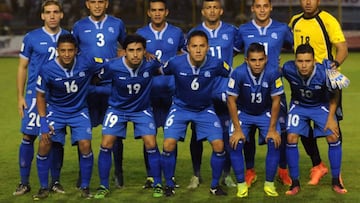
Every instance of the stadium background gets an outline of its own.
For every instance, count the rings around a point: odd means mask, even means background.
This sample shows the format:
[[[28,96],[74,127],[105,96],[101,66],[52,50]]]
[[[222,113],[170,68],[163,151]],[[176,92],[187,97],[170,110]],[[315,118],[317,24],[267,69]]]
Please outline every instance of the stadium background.
[[[42,26],[43,23],[40,18],[40,9],[42,0],[0,0],[0,56],[17,56],[18,51],[23,35],[30,30]],[[321,8],[328,11],[338,19],[344,29],[350,50],[360,50],[360,19],[357,14],[360,8],[360,0],[321,0]],[[110,2],[108,13],[120,18],[125,22],[129,34],[132,33],[138,28],[148,23],[149,20],[146,14],[147,6],[147,0],[109,0]],[[170,13],[168,17],[168,21],[182,28],[185,33],[202,20],[200,11],[202,0],[167,0]],[[251,19],[250,7],[252,0],[221,0],[225,11],[222,19],[237,26]],[[73,24],[79,19],[88,15],[87,10],[84,5],[85,0],[58,0],[63,3],[64,13],[64,18],[62,21],[62,27],[71,30]],[[300,11],[299,0],[272,0],[273,8],[272,17],[277,20],[287,23],[292,16]]]

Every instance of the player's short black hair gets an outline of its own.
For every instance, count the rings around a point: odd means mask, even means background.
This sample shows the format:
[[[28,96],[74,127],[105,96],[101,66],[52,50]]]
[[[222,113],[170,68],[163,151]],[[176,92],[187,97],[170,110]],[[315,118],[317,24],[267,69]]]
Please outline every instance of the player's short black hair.
[[[167,1],[165,0],[149,0],[148,3],[149,1],[148,8],[150,8],[150,4],[153,3],[160,2],[164,4],[166,9],[167,9]]]
[[[262,53],[266,54],[265,49],[265,48],[262,44],[258,43],[254,42],[256,43],[251,43],[248,48],[246,54],[247,58],[249,55],[249,53],[256,52],[264,52]]]
[[[310,44],[306,43],[307,44],[302,44],[297,47],[296,50],[295,55],[308,53],[312,54],[313,57],[315,55],[314,50],[312,46]]]
[[[76,48],[77,46],[77,42],[75,38],[72,34],[62,34],[64,35],[60,35],[57,42],[57,46],[58,48],[60,44],[63,43],[71,43],[75,45]]]
[[[129,34],[131,35],[127,35],[124,40],[123,44],[123,48],[126,49],[129,44],[132,43],[140,43],[142,44],[144,49],[146,49],[146,39],[143,37],[137,34]]]
[[[256,0],[252,0],[252,5],[254,5],[255,1]],[[271,0],[268,0],[270,4],[272,4]]]
[[[61,3],[57,0],[44,0],[42,4],[41,5],[41,13],[44,13],[45,11],[44,7],[45,9],[45,7],[50,5],[54,5],[58,6],[61,12],[63,12],[63,8]]]
[[[204,37],[205,38],[207,43],[208,43],[208,38],[207,34],[203,31],[199,30],[194,30],[196,31],[192,31],[188,36],[187,39],[187,43],[189,43],[191,39],[192,38],[196,36]]]

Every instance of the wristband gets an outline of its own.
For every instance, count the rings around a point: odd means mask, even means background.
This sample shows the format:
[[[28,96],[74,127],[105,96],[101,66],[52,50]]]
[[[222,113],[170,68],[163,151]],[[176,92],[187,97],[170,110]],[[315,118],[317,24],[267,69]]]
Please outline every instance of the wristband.
[[[40,133],[42,134],[46,134],[50,132],[50,130],[46,117],[40,117]]]

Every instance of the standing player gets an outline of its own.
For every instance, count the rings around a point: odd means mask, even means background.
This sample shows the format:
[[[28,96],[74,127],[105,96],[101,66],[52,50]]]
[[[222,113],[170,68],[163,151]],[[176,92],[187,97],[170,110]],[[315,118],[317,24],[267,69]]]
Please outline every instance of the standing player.
[[[237,197],[248,197],[248,187],[245,181],[244,174],[244,168],[243,147],[245,141],[249,139],[249,135],[253,128],[258,128],[261,138],[267,143],[268,149],[266,157],[266,180],[264,184],[264,191],[269,196],[278,196],[274,183],[274,179],[280,155],[279,146],[281,142],[280,131],[280,125],[278,121],[278,117],[280,110],[280,95],[283,94],[284,90],[277,64],[267,63],[267,57],[265,51],[265,46],[258,43],[252,43],[247,48],[245,63],[235,69],[230,78],[228,88],[228,107],[232,122],[230,125],[230,145],[233,149],[230,153],[232,164],[238,183],[238,188]]]
[[[109,62],[109,65],[105,67],[104,79],[110,79],[112,82],[112,87],[109,99],[109,104],[103,124],[102,135],[103,133],[98,161],[100,184],[95,198],[102,199],[109,194],[109,174],[111,166],[111,150],[115,141],[119,137],[125,140],[126,136],[126,128],[128,122],[134,122],[134,137],[138,139],[142,138],[148,155],[150,172],[150,176],[154,178],[154,190],[153,197],[162,197],[160,158],[160,154],[156,142],[156,129],[150,104],[150,94],[153,75],[158,72],[161,65],[157,60],[146,61],[144,57],[146,50],[146,39],[138,35],[128,35],[124,41],[123,46],[125,50],[125,56],[120,58],[115,59]]]
[[[52,142],[58,142],[64,145],[67,125],[71,130],[71,144],[78,143],[80,154],[81,188],[81,196],[85,198],[91,198],[89,187],[93,165],[93,155],[91,147],[91,142],[92,136],[88,110],[86,102],[90,82],[93,74],[101,64],[97,64],[93,58],[91,59],[81,56],[76,57],[77,53],[77,47],[75,38],[70,33],[59,37],[57,48],[58,57],[41,67],[37,81],[37,103],[40,119],[40,127],[41,137],[37,157],[37,168],[40,184],[40,189],[38,193],[32,197],[36,200],[47,198],[49,193],[48,186],[48,174],[51,158],[49,154]]]
[[[223,10],[220,0],[204,0],[202,6],[201,12],[204,20],[201,24],[190,30],[190,33],[196,30],[200,30],[206,33],[209,41],[209,55],[225,61],[232,67],[234,51],[240,51],[235,48],[237,42],[236,38],[237,30],[234,26],[221,21],[221,17],[224,11]],[[216,78],[215,93],[214,97],[215,103],[215,110],[221,121],[225,145],[225,149],[227,149],[228,137],[227,129],[228,129],[229,114],[225,103],[219,100],[215,94],[219,95],[226,92],[227,78]],[[202,140],[197,139],[195,131],[196,126],[192,125],[192,136],[190,146],[194,175],[191,179],[188,188],[193,189],[198,187],[201,179],[200,174],[203,147]],[[236,186],[230,176],[230,159],[227,153],[224,169],[224,182],[227,186],[232,187]]]
[[[348,50],[346,41],[340,25],[336,19],[327,12],[319,9],[320,0],[300,0],[300,4],[303,10],[303,12],[292,17],[292,18],[289,24],[293,31],[294,41],[294,51],[299,45],[309,43],[315,51],[315,61],[321,63],[325,59],[329,59],[332,63],[332,68],[341,68],[339,67],[344,61],[348,54]],[[313,185],[317,185],[322,177],[327,174],[328,170],[324,163],[321,160],[316,140],[312,137],[312,132],[309,137],[302,136],[301,140],[307,153],[311,158],[313,167],[312,167],[308,184]],[[341,100],[341,91],[340,93],[339,107],[336,112],[337,117],[339,122],[343,117]],[[340,131],[340,137],[342,137],[341,129]]]
[[[251,43],[255,42],[260,43],[264,46],[268,61],[268,63],[273,65],[268,67],[278,70],[279,66],[281,49],[285,46],[287,47],[291,47],[293,43],[293,36],[289,26],[272,19],[271,16],[272,7],[271,0],[253,0],[252,3],[251,10],[254,15],[254,20],[244,24],[239,27],[239,36],[240,46],[247,54],[247,49]],[[281,108],[279,118],[281,129],[282,144],[280,146],[280,158],[278,174],[279,176],[279,180],[285,185],[291,185],[291,180],[289,176],[286,167],[285,145],[286,141],[286,127],[287,107],[285,95],[284,93],[281,97]],[[245,179],[249,188],[256,180],[257,176],[254,168],[255,164],[255,128],[250,133],[247,142],[244,143],[244,154],[246,166],[246,172]],[[260,136],[259,140],[259,144],[264,144],[264,143]]]
[[[335,90],[331,89],[329,79],[325,71],[326,67],[322,64],[316,63],[314,49],[308,44],[302,44],[297,47],[295,55],[295,61],[290,61],[284,64],[282,72],[284,77],[288,80],[291,90],[291,100],[288,118],[288,134],[286,150],[287,161],[289,166],[290,175],[292,179],[292,185],[286,193],[288,195],[295,195],[300,191],[299,174],[299,161],[298,140],[299,136],[309,137],[310,120],[314,123],[314,129],[313,134],[315,138],[325,136],[329,146],[328,151],[328,155],[330,163],[332,176],[332,187],[335,192],[342,194],[347,192],[340,180],[341,159],[342,155],[342,148],[337,120],[335,114],[339,97],[339,90]]]
[[[94,57],[98,57],[106,59],[111,59],[117,57],[118,49],[119,46],[123,41],[126,35],[125,25],[122,20],[106,14],[106,11],[109,5],[108,0],[86,0],[86,6],[89,10],[90,16],[87,17],[76,22],[72,31],[78,42],[80,52],[86,52],[87,55]],[[96,86],[92,86],[92,91],[88,97],[88,101],[90,116],[92,127],[95,127],[102,124],[108,104],[108,100],[111,87],[111,81],[103,81]],[[113,148],[113,152],[115,169],[115,185],[119,188],[123,186],[123,170],[122,166],[123,154],[123,143],[121,138],[117,139]]]
[[[60,22],[63,17],[62,5],[56,0],[45,0],[41,7],[41,18],[44,22],[44,26],[27,33],[23,41],[20,53],[17,77],[17,86],[18,108],[19,113],[22,119],[21,132],[23,133],[23,137],[19,151],[19,161],[21,181],[13,195],[22,195],[30,191],[29,176],[34,153],[34,148],[33,144],[36,138],[39,134],[39,118],[36,106],[36,79],[39,67],[56,56],[56,42],[60,35],[68,32],[60,27]],[[52,190],[56,192],[64,193],[64,190],[59,181],[63,157],[63,146],[59,143],[53,141],[52,153],[53,151],[53,160],[51,173],[52,177]]]
[[[178,56],[168,62],[167,66],[163,70],[166,75],[174,75],[176,89],[173,103],[166,121],[164,129],[164,140],[162,157],[161,161],[162,167],[166,181],[165,196],[171,196],[175,194],[173,177],[174,175],[174,167],[176,163],[175,150],[177,141],[185,138],[188,123],[193,122],[196,130],[198,140],[206,139],[211,143],[213,151],[211,158],[212,178],[210,193],[214,195],[226,195],[219,185],[219,181],[222,172],[225,159],[224,143],[222,137],[222,131],[219,119],[215,113],[211,99],[211,95],[215,84],[214,79],[217,77],[227,77],[229,73],[230,69],[229,65],[225,62],[209,55],[207,55],[209,47],[208,40],[206,33],[202,31],[194,31],[189,34],[188,39],[187,49],[189,53],[184,55]]]
[[[149,8],[147,13],[151,20],[150,24],[137,30],[136,33],[144,37],[147,41],[146,49],[147,53],[155,55],[161,62],[165,62],[179,53],[182,53],[181,50],[184,46],[185,42],[183,33],[180,28],[174,26],[166,22],[166,18],[169,13],[166,3],[166,0],[149,0]],[[174,80],[173,76],[167,76],[161,75],[155,77],[152,84],[151,95],[151,105],[153,110],[156,128],[163,127],[172,102],[172,98],[174,94]],[[143,188],[152,188],[153,178],[149,176],[149,166],[147,154],[144,147],[144,156],[147,173],[147,179]]]

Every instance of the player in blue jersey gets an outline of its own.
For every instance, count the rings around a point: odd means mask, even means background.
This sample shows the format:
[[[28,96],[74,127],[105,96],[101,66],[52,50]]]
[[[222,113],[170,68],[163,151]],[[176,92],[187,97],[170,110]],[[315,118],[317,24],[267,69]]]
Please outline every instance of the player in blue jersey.
[[[112,87],[109,99],[109,104],[103,124],[102,133],[103,134],[98,161],[100,184],[95,198],[102,199],[109,193],[109,174],[111,166],[111,150],[115,141],[119,137],[125,140],[126,136],[126,128],[128,122],[134,122],[134,137],[138,139],[142,138],[148,155],[150,170],[150,176],[154,178],[154,190],[153,197],[162,197],[160,158],[160,154],[156,142],[156,127],[154,121],[153,114],[150,105],[150,94],[153,76],[159,73],[160,62],[157,60],[146,61],[144,57],[146,50],[146,39],[138,35],[129,35],[124,39],[123,47],[125,50],[125,56],[117,59],[111,60],[105,68],[103,79],[110,79],[112,82]]]
[[[237,46],[237,28],[234,26],[226,23],[221,20],[221,17],[224,11],[219,0],[204,0],[202,6],[201,12],[204,19],[202,23],[189,31],[190,33],[196,30],[200,30],[205,32],[209,40],[209,54],[212,56],[225,61],[232,67],[234,52],[238,52]],[[201,180],[200,172],[203,148],[202,141],[197,139],[193,124],[192,127],[192,137],[190,147],[194,174],[190,181],[188,188],[193,189],[198,187]],[[226,105],[226,104],[220,101],[215,101],[215,110],[220,119],[223,130],[224,142],[227,143],[228,137],[228,133],[226,133],[228,126],[226,125],[230,119]],[[230,176],[230,160],[227,153],[222,182],[231,187],[236,186]],[[220,95],[226,91],[225,84],[227,83],[226,79],[217,78],[215,87],[218,88],[213,92],[218,92]],[[214,96],[214,100],[216,100],[216,93]]]
[[[255,42],[264,45],[268,63],[274,64],[270,68],[278,69],[280,60],[280,54],[283,47],[291,48],[293,43],[293,36],[291,31],[287,24],[279,22],[271,18],[272,5],[270,0],[253,0],[252,3],[251,10],[254,15],[254,19],[249,22],[244,24],[239,27],[238,38],[239,36],[239,48],[243,49],[245,54],[250,44]],[[288,174],[285,151],[287,106],[285,95],[284,93],[281,97],[281,108],[279,118],[281,129],[282,143],[280,147],[280,158],[278,174],[280,182],[281,182],[285,185],[291,185],[291,180]],[[246,166],[246,170],[245,179],[249,188],[256,180],[257,177],[254,166],[255,166],[255,133],[256,129],[253,129],[249,135],[248,141],[244,143],[244,155]],[[261,137],[259,144],[265,144],[261,143]]]
[[[244,166],[243,147],[253,128],[258,129],[262,140],[267,143],[268,148],[266,158],[266,179],[264,185],[264,191],[269,196],[278,196],[274,183],[274,179],[280,155],[279,150],[279,146],[281,142],[280,131],[280,125],[278,121],[278,117],[280,109],[280,96],[284,91],[279,70],[271,66],[279,67],[275,64],[267,63],[267,58],[264,46],[258,43],[253,43],[248,46],[246,54],[245,63],[236,68],[231,75],[228,85],[228,107],[232,122],[230,125],[230,145],[232,148],[230,155],[234,172],[238,183],[237,197],[241,198],[248,196],[248,187],[245,181],[244,170]]]
[[[315,58],[314,49],[308,44],[302,44],[297,47],[295,54],[295,61],[290,61],[285,63],[282,70],[283,75],[289,82],[291,90],[291,99],[288,120],[288,125],[287,129],[288,133],[286,149],[287,160],[289,167],[290,175],[292,179],[292,185],[286,193],[286,195],[295,195],[300,191],[299,174],[299,159],[298,142],[299,136],[309,137],[310,121],[314,123],[314,129],[313,134],[315,138],[322,137],[326,137],[329,146],[328,151],[328,155],[331,169],[332,179],[332,187],[335,192],[342,194],[347,192],[340,180],[341,159],[342,155],[342,148],[336,115],[336,110],[339,97],[339,90],[331,88],[329,79],[326,73],[326,69],[325,64],[316,63]]]
[[[212,102],[212,92],[215,87],[214,79],[217,77],[227,77],[230,71],[230,66],[225,62],[207,54],[209,48],[208,39],[206,33],[202,31],[194,31],[189,34],[187,41],[187,49],[189,53],[174,58],[168,62],[162,71],[167,75],[174,75],[176,88],[172,106],[166,121],[164,129],[164,140],[161,164],[166,181],[165,196],[171,196],[175,194],[173,177],[174,175],[174,166],[176,162],[175,149],[178,140],[182,140],[185,138],[187,126],[190,122],[193,122],[196,130],[198,140],[206,139],[211,143],[213,151],[211,158],[212,178],[210,193],[214,195],[226,195],[219,185],[219,181],[222,171],[225,158],[224,144],[222,136],[222,131],[220,121],[215,112]]]
[[[68,32],[60,27],[60,22],[63,17],[62,5],[58,1],[52,0],[43,1],[41,8],[41,18],[44,22],[44,26],[27,33],[23,40],[20,52],[17,79],[17,88],[18,108],[19,114],[22,118],[21,131],[23,133],[23,137],[19,151],[19,162],[21,181],[13,195],[22,195],[30,191],[29,177],[30,173],[31,165],[34,155],[34,142],[39,133],[39,118],[36,106],[36,80],[39,67],[56,56],[56,42],[60,35]],[[52,188],[54,192],[64,193],[64,189],[60,183],[60,170],[62,165],[63,155],[63,147],[60,143],[54,142],[52,150],[53,154],[53,160],[51,173],[52,179]]]
[[[37,81],[37,103],[40,119],[40,127],[41,137],[37,157],[37,168],[40,184],[40,189],[38,193],[32,197],[36,200],[47,198],[49,193],[48,184],[48,174],[51,157],[49,151],[50,151],[52,142],[58,142],[64,145],[66,132],[66,127],[70,127],[71,131],[71,144],[77,143],[81,154],[80,159],[81,183],[80,187],[81,191],[81,196],[85,198],[91,198],[89,187],[93,165],[93,155],[91,147],[91,138],[92,140],[91,125],[86,100],[92,76],[95,72],[102,64],[93,59],[92,60],[82,55],[77,56],[77,47],[75,38],[70,33],[59,37],[57,48],[58,57],[42,66],[39,71],[39,75]]]
[[[165,20],[169,12],[166,4],[166,0],[149,0],[149,7],[147,13],[150,18],[151,22],[147,25],[137,30],[136,33],[144,37],[147,41],[147,48],[146,46],[147,53],[155,55],[161,62],[165,62],[176,55],[182,53],[181,49],[184,48],[185,41],[184,39],[184,35],[181,29],[170,24]],[[155,77],[152,84],[151,97],[151,105],[153,110],[156,127],[157,128],[163,127],[172,102],[172,98],[174,94],[174,80],[173,76],[160,75]],[[147,171],[147,178],[143,188],[152,188],[153,178],[149,176],[149,166],[147,154],[144,147],[144,158]]]
[[[118,56],[119,45],[122,43],[126,35],[126,31],[125,26],[122,20],[106,14],[106,10],[109,5],[108,0],[86,0],[86,6],[89,10],[90,15],[78,21],[74,24],[72,33],[77,39],[79,47],[79,52],[86,52],[86,54],[94,57],[98,57],[106,59],[111,59]],[[108,100],[111,87],[111,81],[102,81],[95,86],[91,86],[91,92],[88,97],[89,110],[92,127],[95,127],[102,124],[108,104]],[[123,170],[122,166],[123,154],[123,143],[121,138],[117,139],[113,149],[115,181],[115,185],[119,188],[123,186]],[[79,185],[80,176],[77,183]],[[105,88],[106,91],[102,90]]]

